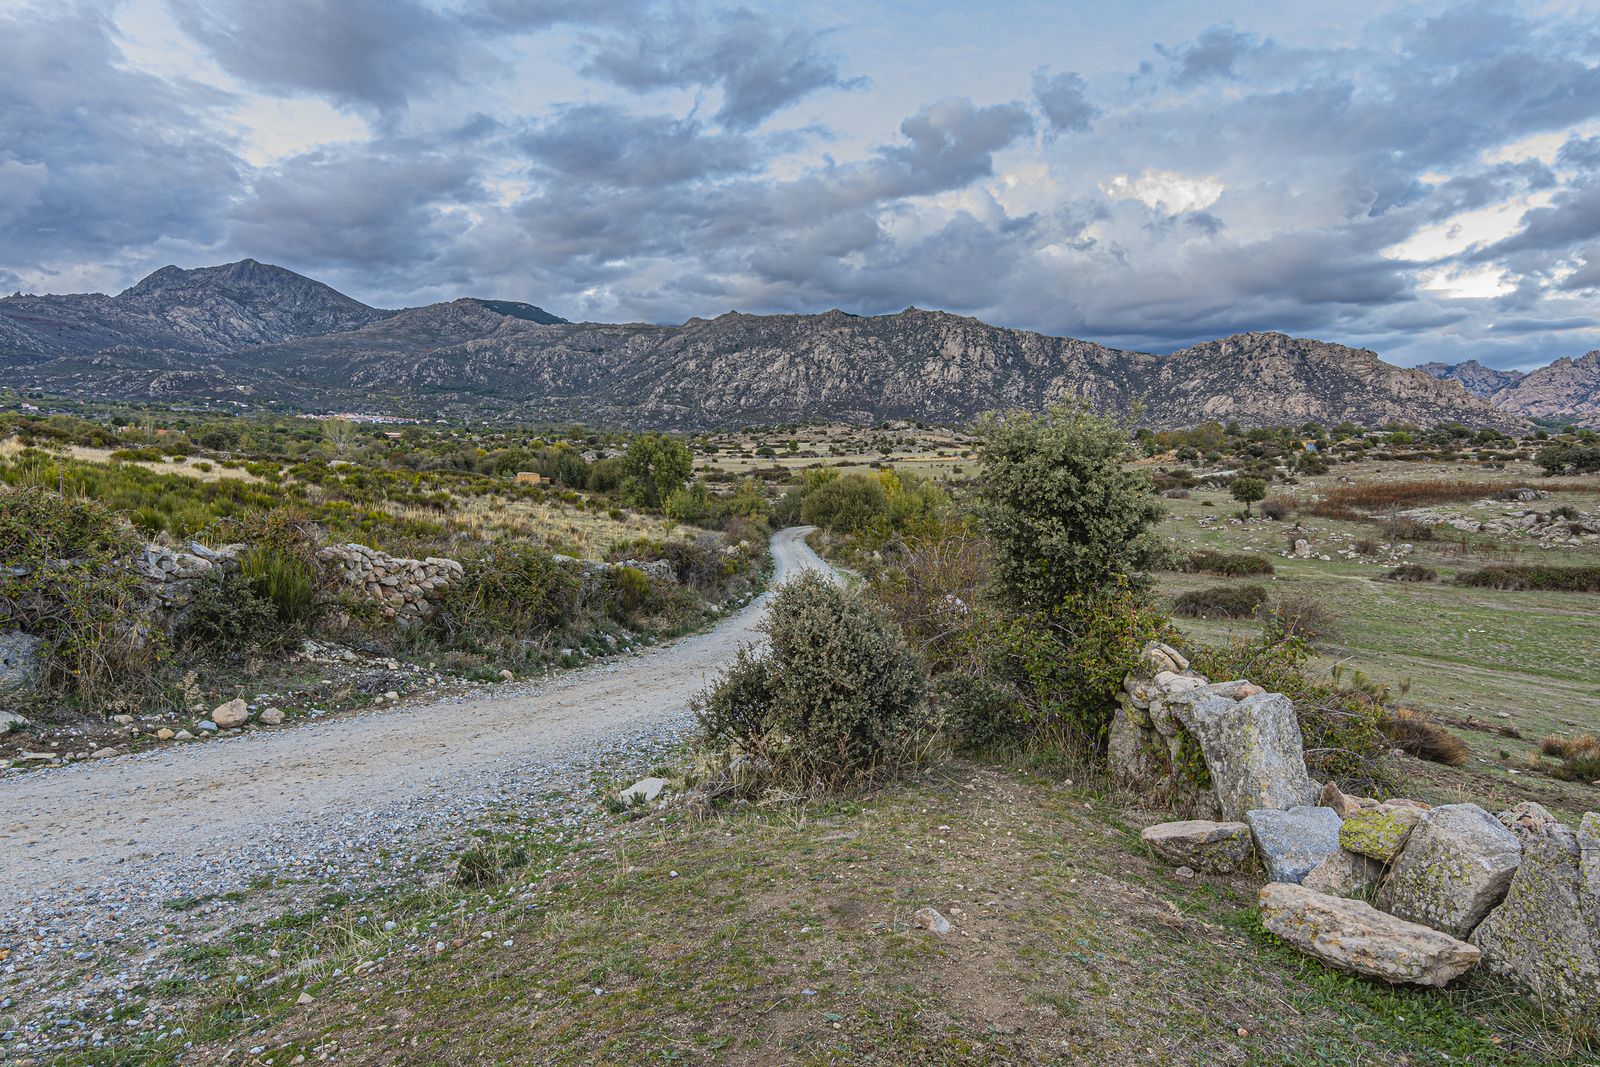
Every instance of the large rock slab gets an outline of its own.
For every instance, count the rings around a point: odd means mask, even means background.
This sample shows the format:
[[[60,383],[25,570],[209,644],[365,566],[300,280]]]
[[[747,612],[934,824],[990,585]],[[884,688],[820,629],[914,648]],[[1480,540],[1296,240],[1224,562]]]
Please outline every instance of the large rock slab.
[[[1385,803],[1374,807],[1361,807],[1347,815],[1340,831],[1340,844],[1344,849],[1385,862],[1390,860],[1401,851],[1412,830],[1422,819],[1424,812],[1415,807]]]
[[[1314,805],[1322,786],[1310,778],[1305,768],[1302,736],[1292,702],[1281,694],[1261,693],[1236,700],[1229,695],[1239,689],[1225,683],[1171,695],[1167,700],[1170,709],[1200,744],[1223,820],[1239,820],[1249,810]]]
[[[1378,899],[1380,906],[1400,918],[1422,923],[1459,938],[1467,938],[1482,919],[1504,898],[1521,859],[1521,845],[1514,834],[1482,808],[1474,804],[1442,805],[1424,813],[1392,867]]]
[[[1485,966],[1516,981],[1544,1001],[1590,1012],[1600,1011],[1600,815],[1588,813],[1577,831],[1558,822],[1537,804],[1526,803],[1501,816],[1522,843],[1522,859],[1503,902],[1474,930],[1470,940],[1483,951]]]
[[[1253,846],[1250,828],[1245,823],[1202,820],[1185,820],[1154,825],[1144,829],[1140,837],[1161,858],[1176,866],[1185,866],[1212,873],[1227,874],[1246,869],[1253,864]]]
[[[1340,817],[1331,808],[1300,805],[1284,810],[1272,808],[1251,810],[1245,813],[1245,819],[1251,830],[1258,854],[1271,882],[1299,883],[1326,858],[1339,850]]]
[[[1360,901],[1335,897],[1292,884],[1268,884],[1261,889],[1259,900],[1262,923],[1272,933],[1331,966],[1392,983],[1443,986],[1473,966],[1480,958],[1479,948],[1422,925],[1401,920]]]
[[[1374,894],[1381,880],[1386,865],[1378,860],[1342,848],[1328,856],[1307,874],[1301,883],[1308,889],[1334,896],[1367,899]]]
[[[40,676],[43,641],[38,637],[16,630],[0,631],[0,694],[14,693],[32,687]]]

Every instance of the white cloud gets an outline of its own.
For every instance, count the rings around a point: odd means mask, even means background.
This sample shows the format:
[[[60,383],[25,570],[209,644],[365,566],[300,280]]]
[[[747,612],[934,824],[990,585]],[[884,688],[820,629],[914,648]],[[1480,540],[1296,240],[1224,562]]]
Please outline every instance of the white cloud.
[[[1135,199],[1153,209],[1169,214],[1176,214],[1201,210],[1215,203],[1226,189],[1226,185],[1215,176],[1192,176],[1173,171],[1146,170],[1136,178],[1120,175],[1101,185],[1101,191],[1114,200]]]

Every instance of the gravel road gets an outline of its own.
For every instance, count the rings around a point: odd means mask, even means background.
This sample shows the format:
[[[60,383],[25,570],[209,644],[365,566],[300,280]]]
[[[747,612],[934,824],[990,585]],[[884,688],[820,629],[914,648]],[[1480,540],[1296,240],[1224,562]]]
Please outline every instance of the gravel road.
[[[683,717],[689,700],[743,643],[753,640],[768,597],[762,597],[708,632],[595,668],[567,673],[522,691],[510,685],[458,702],[417,705],[214,742],[169,746],[156,752],[64,767],[0,781],[0,914],[22,899],[109,874],[126,877],[147,865],[164,870],[259,840],[264,831],[283,831],[304,820],[438,790],[460,776],[481,779],[530,756],[558,757],[638,728]],[[772,536],[776,584],[803,570],[825,566],[802,539],[806,528],[789,528]]]
[[[0,1049],[0,1063],[12,1054],[115,1041],[76,1021],[161,960],[172,939],[149,931],[173,923],[162,902],[230,893],[266,873],[358,889],[414,878],[408,865],[421,845],[460,833],[505,807],[580,834],[594,809],[595,784],[644,769],[681,740],[691,723],[688,702],[743,644],[755,640],[770,593],[701,635],[524,686],[505,684],[483,693],[46,770],[0,781],[0,950]],[[804,542],[804,527],[782,530],[772,537],[775,583],[824,564]]]

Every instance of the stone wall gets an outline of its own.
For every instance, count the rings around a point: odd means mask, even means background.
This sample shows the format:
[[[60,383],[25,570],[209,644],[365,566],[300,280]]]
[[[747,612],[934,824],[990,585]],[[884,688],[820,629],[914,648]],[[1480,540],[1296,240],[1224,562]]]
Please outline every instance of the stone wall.
[[[440,593],[453,581],[459,580],[464,573],[462,564],[449,558],[429,557],[421,560],[395,557],[360,544],[346,543],[328,546],[318,551],[317,558],[326,568],[341,593],[376,604],[383,613],[401,623],[413,623],[429,616],[435,610]]]
[[[150,623],[169,633],[181,622],[193,597],[197,584],[217,572],[238,571],[239,557],[245,546],[234,543],[214,550],[191,540],[181,550],[154,544],[149,545],[135,558],[133,566],[147,590],[148,598],[145,613]]]

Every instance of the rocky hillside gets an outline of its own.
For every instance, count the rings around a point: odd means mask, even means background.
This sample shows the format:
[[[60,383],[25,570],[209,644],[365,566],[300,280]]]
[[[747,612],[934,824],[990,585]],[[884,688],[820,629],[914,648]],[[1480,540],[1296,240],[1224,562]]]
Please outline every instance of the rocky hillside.
[[[1513,427],[1522,421],[1469,394],[1461,384],[1383,363],[1374,352],[1276,334],[1247,334],[1195,346],[1167,357],[1113,349],[1091,342],[998,327],[970,318],[913,308],[886,316],[726,314],[676,325],[570,323],[530,304],[469,298],[395,312],[371,308],[294,272],[249,261],[189,271],[166,267],[115,297],[92,295],[16,297],[0,301],[0,365],[20,388],[79,395],[270,399],[301,408],[362,407],[431,414],[504,412],[526,417],[689,428],[824,419],[869,423],[896,418],[959,423],[994,408],[1033,408],[1073,395],[1163,429],[1215,418],[1253,425],[1308,421],[1361,423],[1458,421],[1477,426]]]
[[[1513,370],[1503,370],[1487,367],[1475,360],[1453,365],[1437,362],[1423,363],[1416,368],[1440,379],[1459,381],[1472,395],[1487,399],[1499,391],[1515,384],[1525,377],[1524,372]]]
[[[1504,371],[1485,367],[1475,361],[1454,365],[1431,363],[1417,367],[1441,379],[1460,381],[1469,392],[1486,399],[1496,407],[1514,415],[1556,422],[1570,421],[1585,426],[1600,428],[1600,349],[1576,358],[1562,358],[1532,372]]]

